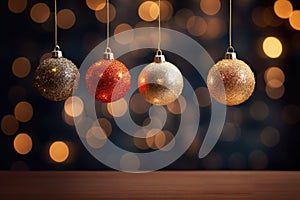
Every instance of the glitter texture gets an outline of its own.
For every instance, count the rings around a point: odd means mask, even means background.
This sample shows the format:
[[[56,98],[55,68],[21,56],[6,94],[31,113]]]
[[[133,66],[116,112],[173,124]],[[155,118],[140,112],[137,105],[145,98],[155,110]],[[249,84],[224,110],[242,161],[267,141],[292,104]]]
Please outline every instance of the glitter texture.
[[[58,58],[49,58],[42,61],[38,67],[35,72],[34,79],[34,85],[43,97],[53,101],[59,101],[64,100],[71,96],[77,89],[79,84],[80,76],[79,72],[77,68],[72,61],[62,57]]]
[[[215,64],[210,70],[208,74],[207,81],[207,85],[211,96],[220,103],[225,104],[231,106],[238,105],[246,101],[252,94],[254,90],[255,84],[255,78],[253,73],[248,65],[244,62],[240,60],[236,59],[223,59]],[[225,95],[223,90],[225,89]]]
[[[173,102],[178,98],[182,91],[183,87],[183,78],[181,73],[177,67],[172,64],[168,62],[157,63],[153,62],[145,67],[140,74],[138,80],[138,85],[139,91],[142,97],[148,102],[152,104],[159,105],[166,105]]]
[[[88,70],[85,77],[86,85],[88,92],[93,96],[99,101],[108,103],[109,102],[117,101],[118,100],[126,95],[130,88],[131,81],[131,77],[129,72],[125,65],[117,60],[113,59],[109,60],[102,59],[91,66]]]

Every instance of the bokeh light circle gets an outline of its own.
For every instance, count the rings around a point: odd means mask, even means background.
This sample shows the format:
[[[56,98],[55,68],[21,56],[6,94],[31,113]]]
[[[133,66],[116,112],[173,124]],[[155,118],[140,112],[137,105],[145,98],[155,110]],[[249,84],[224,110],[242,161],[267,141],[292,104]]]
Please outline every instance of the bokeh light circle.
[[[293,9],[293,7],[290,1],[286,0],[277,0],[274,4],[274,11],[277,16],[283,19],[287,19],[291,16]]]
[[[14,148],[18,153],[23,155],[27,154],[31,151],[32,147],[32,141],[31,137],[27,134],[26,133],[23,133],[19,134],[15,137],[14,142]]]
[[[300,10],[295,10],[295,12],[294,10],[290,16],[289,21],[292,28],[299,31],[300,29]]]
[[[35,4],[31,9],[30,14],[32,20],[37,23],[43,23],[47,21],[50,16],[50,10],[47,4],[43,3],[39,3]]]
[[[67,144],[65,142],[61,141],[56,141],[52,143],[49,149],[49,154],[51,159],[56,162],[59,163],[66,161],[69,156],[69,148]]]
[[[281,41],[277,38],[272,36],[265,38],[263,42],[263,50],[266,55],[271,58],[278,58],[282,53],[283,48],[282,45]]]

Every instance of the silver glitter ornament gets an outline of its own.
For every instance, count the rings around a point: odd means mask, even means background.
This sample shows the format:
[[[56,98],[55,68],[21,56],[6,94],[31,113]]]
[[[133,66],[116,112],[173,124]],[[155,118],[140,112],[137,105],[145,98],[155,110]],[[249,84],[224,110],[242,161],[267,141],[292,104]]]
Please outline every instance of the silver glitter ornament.
[[[253,73],[249,66],[244,62],[236,58],[236,52],[227,52],[224,59],[216,63],[210,70],[208,74],[207,81],[207,85],[211,96],[220,103],[232,106],[238,105],[246,101],[252,94],[254,90],[255,86],[255,78]],[[223,92],[225,88],[225,93]]]
[[[154,59],[154,62],[146,66],[142,71],[139,76],[138,81],[138,85],[139,91],[142,97],[148,102],[152,104],[159,105],[165,105],[169,104],[173,102],[178,98],[182,91],[183,87],[183,78],[181,73],[177,67],[171,63],[167,62],[162,54],[157,54]]]
[[[73,62],[68,59],[64,58],[61,51],[57,45],[52,53],[52,57],[47,59],[43,60],[38,67],[35,72],[34,79],[34,85],[43,97],[53,101],[59,101],[64,100],[71,96],[77,89],[79,84],[80,76],[79,72],[77,68]]]

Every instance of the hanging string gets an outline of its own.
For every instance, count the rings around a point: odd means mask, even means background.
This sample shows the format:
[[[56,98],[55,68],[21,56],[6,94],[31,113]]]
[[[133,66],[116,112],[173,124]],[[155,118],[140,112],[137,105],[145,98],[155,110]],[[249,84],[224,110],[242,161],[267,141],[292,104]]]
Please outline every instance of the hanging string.
[[[161,0],[159,0],[158,3],[159,10],[158,17],[158,44],[157,53],[161,53],[159,54],[163,53],[161,51]]]
[[[54,37],[55,41],[55,49],[58,45],[57,39],[58,41],[57,36],[57,2],[58,1],[54,0],[54,16],[55,20],[54,18],[55,24],[55,32],[54,30],[55,34],[55,39]]]
[[[234,52],[234,49],[232,45],[232,0],[230,0],[229,7],[229,46],[227,50],[227,51],[231,51]]]
[[[107,17],[107,32],[106,47],[106,51],[110,51],[110,46],[109,48],[110,42],[110,38],[109,40],[110,34],[110,29],[109,31],[110,27],[110,15],[109,10],[110,12],[109,7],[109,0],[106,1]]]

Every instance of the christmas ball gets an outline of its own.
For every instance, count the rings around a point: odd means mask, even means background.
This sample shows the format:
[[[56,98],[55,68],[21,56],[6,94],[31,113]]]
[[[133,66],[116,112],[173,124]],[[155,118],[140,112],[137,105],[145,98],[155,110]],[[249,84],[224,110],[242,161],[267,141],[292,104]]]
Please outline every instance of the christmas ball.
[[[182,91],[183,87],[183,78],[181,73],[177,67],[171,63],[165,61],[163,55],[160,55],[160,57],[156,57],[154,62],[148,65],[143,69],[139,75],[138,80],[138,88],[141,95],[146,101],[152,104],[157,105],[165,105],[169,104],[173,102],[178,98]]]
[[[125,65],[121,62],[117,60],[113,59],[102,59],[90,66],[86,74],[85,80],[87,89],[90,94],[95,97],[96,100],[106,103],[116,101],[120,99],[126,95],[130,88],[131,81],[131,77],[129,72]]]
[[[207,81],[208,90],[213,98],[219,102],[231,106],[238,105],[246,101],[252,94],[254,90],[255,84],[255,78],[253,73],[249,66],[244,62],[234,57],[232,58],[226,58],[216,63],[210,70],[208,74]],[[225,88],[225,94],[223,93]]]
[[[61,56],[53,56],[49,58],[42,61],[36,70],[34,76],[34,85],[43,97],[53,101],[59,101],[64,100],[71,96],[72,96],[73,92],[77,90],[79,84],[80,76],[79,72],[77,68],[73,62]],[[53,52],[53,54],[57,55],[57,52]],[[61,52],[58,54],[61,55]]]

